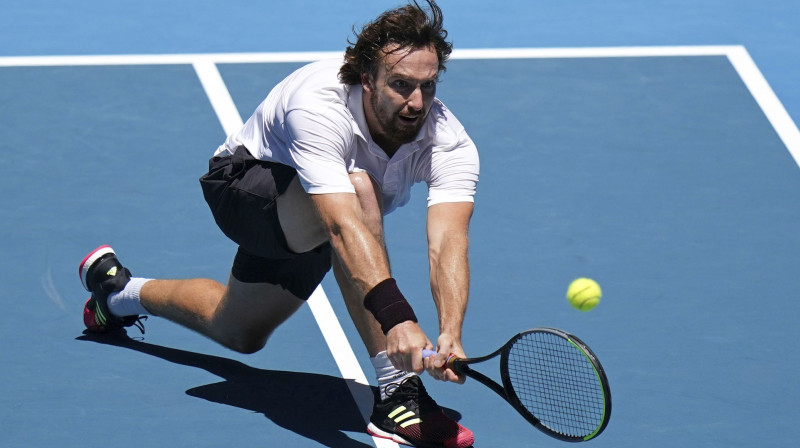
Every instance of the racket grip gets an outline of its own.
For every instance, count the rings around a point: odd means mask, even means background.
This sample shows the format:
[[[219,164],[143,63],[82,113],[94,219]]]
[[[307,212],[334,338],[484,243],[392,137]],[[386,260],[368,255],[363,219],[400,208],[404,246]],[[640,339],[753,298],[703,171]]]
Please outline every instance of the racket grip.
[[[423,358],[427,358],[429,357],[436,356],[438,353],[432,350],[424,349],[423,348],[422,354]]]
[[[452,354],[447,358],[446,365],[447,367],[455,370],[454,363],[454,361],[458,360],[459,358],[453,354]],[[425,349],[424,348],[422,352],[423,358],[427,358],[429,357],[439,355],[436,351]]]

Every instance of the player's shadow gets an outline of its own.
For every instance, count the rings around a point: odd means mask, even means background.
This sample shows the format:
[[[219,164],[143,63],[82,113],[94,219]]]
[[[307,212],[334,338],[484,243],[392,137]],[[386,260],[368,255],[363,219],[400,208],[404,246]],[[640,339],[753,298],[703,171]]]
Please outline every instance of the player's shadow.
[[[371,446],[346,436],[345,432],[365,433],[365,423],[349,389],[370,387],[355,382],[332,376],[312,373],[279,371],[254,368],[236,360],[155,345],[132,339],[123,333],[112,335],[96,335],[86,332],[78,340],[89,341],[122,347],[153,356],[178,364],[202,369],[220,377],[226,381],[191,388],[185,393],[199,398],[260,413],[279,426],[331,448],[363,448]],[[453,418],[460,419],[460,415],[453,410],[445,409]]]
[[[90,333],[86,333],[76,339],[122,347],[153,356],[178,364],[203,369],[224,379],[224,381],[191,388],[185,392],[191,396],[263,414],[275,424],[332,448],[365,448],[370,446],[349,437],[344,432],[365,432],[365,423],[348,387],[368,388],[351,380],[319,374],[258,369],[232,359],[170,348],[134,340],[123,334],[97,336]]]

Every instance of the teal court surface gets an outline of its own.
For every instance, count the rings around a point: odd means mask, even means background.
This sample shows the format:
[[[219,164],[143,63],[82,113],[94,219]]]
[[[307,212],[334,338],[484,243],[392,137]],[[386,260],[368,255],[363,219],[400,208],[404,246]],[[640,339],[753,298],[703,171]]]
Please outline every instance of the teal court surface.
[[[577,334],[597,352],[611,383],[614,410],[607,430],[589,445],[600,447],[709,447],[790,446],[797,437],[800,353],[797,348],[800,280],[800,137],[794,119],[800,110],[800,94],[786,81],[797,77],[798,55],[783,51],[799,38],[780,17],[799,10],[768,1],[763,9],[722,10],[720,2],[701,2],[692,7],[710,17],[701,27],[660,1],[651,6],[664,23],[621,1],[607,3],[607,11],[584,1],[581,13],[512,2],[506,11],[492,11],[476,2],[440,2],[457,47],[437,94],[455,112],[481,151],[481,177],[471,231],[471,299],[464,330],[465,349],[474,356],[491,352],[518,331],[537,326],[555,326]],[[216,228],[196,183],[213,151],[283,77],[306,62],[340,55],[351,28],[396,3],[355,2],[346,6],[308,1],[273,7],[285,17],[301,17],[312,6],[327,14],[323,24],[307,18],[298,37],[280,47],[274,36],[291,31],[290,23],[272,20],[268,39],[258,48],[251,26],[215,39],[210,31],[201,39],[183,38],[214,23],[224,7],[214,2],[193,22],[176,21],[186,2],[141,11],[91,7],[100,3],[77,2],[73,11],[59,10],[51,1],[11,7],[0,37],[0,148],[2,152],[2,286],[0,396],[0,447],[109,445],[113,446],[392,447],[364,432],[371,405],[372,368],[330,274],[311,299],[256,355],[239,355],[160,318],[149,318],[144,336],[129,328],[127,339],[84,336],[80,313],[87,295],[75,273],[82,257],[99,244],[111,244],[134,275],[149,277],[206,277],[225,281],[236,248]],[[461,386],[426,379],[433,397],[476,433],[475,447],[552,447],[565,445],[534,430],[489,390],[472,380]],[[438,332],[427,279],[424,186],[417,186],[410,204],[387,217],[387,240],[394,273],[432,339]],[[564,298],[568,282],[580,276],[594,277],[604,288],[603,302],[588,314],[571,309]],[[153,36],[142,38],[133,16],[154,22]],[[618,30],[584,26],[614,14]],[[520,27],[523,12],[551,33]],[[243,6],[232,3],[229,14],[249,25]],[[81,32],[64,24],[68,17],[88,26]],[[565,18],[547,25],[542,16]],[[36,23],[29,35],[21,24]]]

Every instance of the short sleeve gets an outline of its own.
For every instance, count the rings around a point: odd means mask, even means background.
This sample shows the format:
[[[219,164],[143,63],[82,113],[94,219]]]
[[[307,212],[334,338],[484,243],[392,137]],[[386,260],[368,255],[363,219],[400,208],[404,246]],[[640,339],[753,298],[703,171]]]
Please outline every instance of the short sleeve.
[[[299,179],[305,190],[310,194],[341,193],[356,193],[348,175],[346,162],[354,145],[355,137],[351,122],[345,111],[341,111],[332,106],[324,113],[310,111],[302,109],[293,109],[286,115],[285,124],[290,139],[289,148],[290,155],[298,172]]]
[[[478,152],[476,146],[463,129],[458,134],[456,144],[442,147],[435,147],[431,154],[431,160],[430,177],[428,181],[428,206],[446,202],[474,202],[480,168]]]

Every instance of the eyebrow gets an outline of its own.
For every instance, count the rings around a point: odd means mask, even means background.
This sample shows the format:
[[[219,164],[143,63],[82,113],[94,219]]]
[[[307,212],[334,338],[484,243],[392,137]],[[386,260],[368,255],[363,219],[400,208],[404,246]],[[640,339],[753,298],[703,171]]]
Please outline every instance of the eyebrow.
[[[390,80],[394,78],[400,78],[404,80],[414,81],[419,83],[423,83],[431,81],[435,82],[439,82],[439,73],[437,72],[433,77],[427,78],[417,78],[413,76],[399,72],[395,72],[387,75],[387,80]]]

